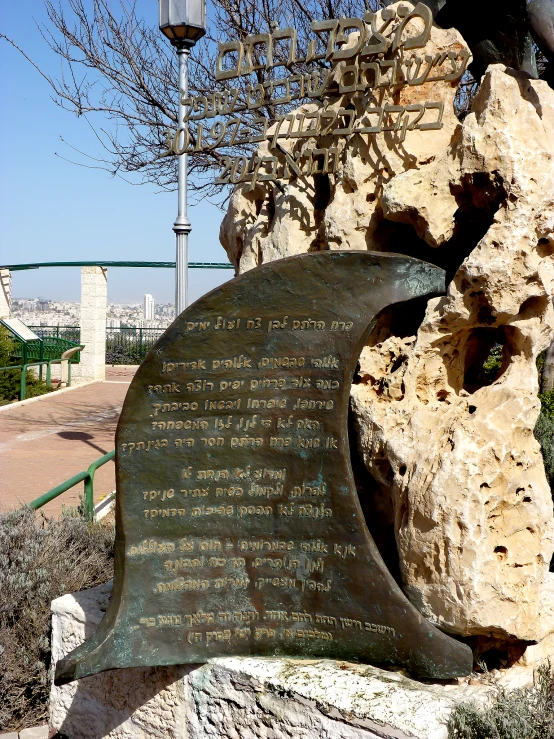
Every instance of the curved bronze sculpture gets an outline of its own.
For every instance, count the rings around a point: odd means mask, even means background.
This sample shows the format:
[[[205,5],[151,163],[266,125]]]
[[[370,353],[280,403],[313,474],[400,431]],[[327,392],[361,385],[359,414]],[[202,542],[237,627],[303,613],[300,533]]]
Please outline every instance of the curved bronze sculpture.
[[[352,474],[347,422],[350,384],[361,349],[378,313],[390,304],[444,291],[444,272],[433,265],[400,255],[365,252],[323,252],[284,259],[252,270],[205,296],[181,314],[144,360],[128,390],[117,430],[116,574],[110,607],[94,636],[56,665],[57,684],[116,667],[199,663],[216,656],[243,655],[329,658],[402,665],[423,677],[447,678],[471,672],[472,651],[429,624],[403,594],[383,562],[364,521]]]

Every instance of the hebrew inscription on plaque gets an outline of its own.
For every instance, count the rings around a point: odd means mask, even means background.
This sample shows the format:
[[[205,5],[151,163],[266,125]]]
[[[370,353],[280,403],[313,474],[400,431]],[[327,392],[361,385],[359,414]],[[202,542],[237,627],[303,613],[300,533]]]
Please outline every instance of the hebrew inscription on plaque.
[[[379,311],[393,303],[444,291],[444,273],[434,266],[407,257],[366,252],[325,252],[286,259],[262,266],[208,294],[180,315],[151,351],[133,379],[123,407],[116,438],[117,490],[116,572],[110,608],[94,635],[57,665],[57,684],[116,667],[200,663],[217,656],[244,655],[347,659],[373,663],[403,665],[419,676],[447,678],[471,672],[472,651],[436,629],[410,604],[386,568],[365,525],[351,470],[347,421],[350,385],[359,353]]]

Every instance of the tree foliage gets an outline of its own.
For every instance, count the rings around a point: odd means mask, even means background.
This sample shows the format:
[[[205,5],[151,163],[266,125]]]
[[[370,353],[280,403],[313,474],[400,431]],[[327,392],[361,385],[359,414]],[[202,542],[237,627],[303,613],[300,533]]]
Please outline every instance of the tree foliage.
[[[14,342],[8,330],[4,326],[0,325],[0,367],[7,366],[14,362],[11,361],[11,356],[14,351]]]
[[[21,369],[7,369],[0,372],[0,406],[16,400],[19,398],[21,375]],[[12,356],[15,349],[15,342],[8,331],[4,326],[0,326],[0,367],[8,367],[11,365],[18,364],[20,360],[14,360]],[[26,390],[26,396],[29,398],[44,394],[53,390],[40,380],[33,369],[27,371]]]

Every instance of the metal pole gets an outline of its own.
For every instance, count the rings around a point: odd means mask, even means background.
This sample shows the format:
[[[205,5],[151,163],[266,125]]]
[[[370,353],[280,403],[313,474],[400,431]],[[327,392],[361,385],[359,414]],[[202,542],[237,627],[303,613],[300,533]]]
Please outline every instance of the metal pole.
[[[187,154],[183,153],[177,157],[178,165],[178,214],[173,226],[176,238],[175,304],[177,317],[187,307],[188,299],[188,236],[191,230],[191,226],[187,213]],[[178,119],[178,129],[185,127],[184,116],[186,107],[181,103],[188,95],[188,59],[190,52],[189,46],[181,46],[177,51],[179,62],[179,96]]]

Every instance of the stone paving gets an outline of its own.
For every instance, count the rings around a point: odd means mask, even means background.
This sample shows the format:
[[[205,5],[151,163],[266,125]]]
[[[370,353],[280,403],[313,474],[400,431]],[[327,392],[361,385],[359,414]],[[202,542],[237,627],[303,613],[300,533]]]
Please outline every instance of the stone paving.
[[[81,471],[86,470],[91,463],[113,449],[116,426],[125,396],[136,367],[106,367],[106,381],[76,387],[60,394],[52,393],[34,402],[7,408],[0,413],[0,513],[12,510],[30,501]],[[82,483],[57,498],[42,509],[47,515],[59,515],[63,506],[70,507],[78,505],[83,489]],[[95,478],[95,501],[115,488],[114,463],[109,462],[97,471]]]

